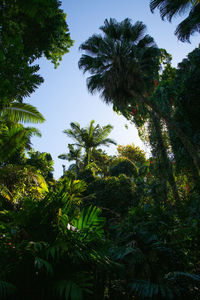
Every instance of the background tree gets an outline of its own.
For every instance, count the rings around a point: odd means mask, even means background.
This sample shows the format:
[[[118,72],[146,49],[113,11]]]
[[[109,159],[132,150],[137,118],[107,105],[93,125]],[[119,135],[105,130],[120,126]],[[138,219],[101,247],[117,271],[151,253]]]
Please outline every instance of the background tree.
[[[54,163],[53,161],[50,153],[42,152],[32,150],[28,152],[29,157],[26,161],[26,164],[34,167],[41,172],[42,175],[47,182],[53,181],[53,172],[54,168],[53,167]]]
[[[133,162],[137,165],[143,165],[146,161],[146,160],[145,152],[138,147],[138,146],[136,147],[133,142],[132,144],[128,145],[118,145],[117,149],[119,158],[120,157],[125,157],[132,161]]]
[[[112,155],[108,155],[106,152],[101,149],[93,149],[91,157],[92,162],[96,164],[98,168],[98,174],[102,176],[108,176],[109,174],[110,164],[112,163],[113,157]]]
[[[79,123],[70,123],[71,129],[64,130],[64,132],[68,137],[72,138],[75,142],[72,146],[76,146],[79,148],[83,148],[85,151],[85,163],[86,165],[90,164],[92,151],[100,146],[108,146],[111,144],[116,144],[116,142],[108,137],[108,136],[113,128],[111,125],[102,126],[102,128],[98,123],[95,127],[94,124],[95,120],[92,120],[89,125],[88,127],[82,128],[81,128]]]
[[[114,159],[113,159],[110,166],[110,175],[112,176],[116,176],[116,177],[120,175],[121,174],[123,174],[129,177],[137,178],[138,174],[138,170],[136,166],[132,161],[127,158],[123,157],[118,158]]]
[[[59,155],[58,158],[65,160],[66,160],[70,161],[68,162],[75,161],[75,164],[71,164],[68,169],[72,170],[72,169],[76,171],[77,174],[83,164],[82,160],[83,160],[82,152],[82,148],[81,147],[77,148],[74,147],[74,145],[68,144],[69,153],[64,153]],[[64,171],[63,173],[65,173]]]

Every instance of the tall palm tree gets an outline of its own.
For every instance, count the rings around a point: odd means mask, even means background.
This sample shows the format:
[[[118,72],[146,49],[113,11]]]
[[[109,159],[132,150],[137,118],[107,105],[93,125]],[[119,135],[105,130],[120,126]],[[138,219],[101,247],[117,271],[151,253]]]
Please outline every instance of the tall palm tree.
[[[167,124],[172,128],[180,139],[193,160],[200,175],[200,160],[195,147],[188,139],[184,133],[177,125],[169,115],[150,98],[152,94],[155,86],[154,80],[158,79],[159,71],[159,63],[160,51],[157,47],[152,37],[146,34],[146,26],[141,22],[136,22],[133,26],[129,18],[119,23],[114,19],[106,20],[100,28],[104,35],[95,34],[80,46],[80,49],[86,52],[79,60],[79,68],[85,72],[89,71],[91,75],[87,80],[88,89],[92,93],[96,92],[101,92],[101,96],[107,103],[111,103],[120,110],[121,107],[129,105],[134,106],[138,104],[147,105],[149,110],[156,112],[159,117],[164,119]]]
[[[63,131],[68,137],[72,138],[75,142],[73,145],[78,147],[78,149],[82,148],[85,149],[86,157],[85,155],[87,165],[89,164],[91,156],[92,151],[100,146],[108,146],[112,144],[116,145],[116,142],[112,139],[108,138],[108,136],[113,128],[110,124],[102,127],[98,124],[94,126],[95,121],[93,119],[88,126],[84,128],[81,128],[79,123],[75,122],[70,122],[71,129],[67,129]]]
[[[177,35],[178,39],[184,42],[184,41],[188,41],[189,43],[190,37],[190,36],[196,32],[199,32],[200,26],[200,1],[198,0],[151,0],[150,3],[150,8],[152,12],[157,8],[160,10],[160,14],[162,19],[163,19],[167,18],[170,22],[177,14],[181,15],[186,12],[189,11],[187,18],[182,21],[177,27],[175,33]]]

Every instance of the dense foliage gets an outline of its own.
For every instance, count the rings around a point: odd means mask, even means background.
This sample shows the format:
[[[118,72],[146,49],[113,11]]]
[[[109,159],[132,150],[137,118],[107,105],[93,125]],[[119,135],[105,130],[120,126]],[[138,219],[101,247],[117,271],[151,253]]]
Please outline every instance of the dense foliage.
[[[53,161],[50,153],[35,151],[31,143],[32,136],[42,136],[35,127],[24,127],[23,122],[43,122],[44,118],[33,106],[23,103],[23,98],[34,90],[42,80],[36,73],[40,67],[31,64],[43,54],[56,65],[72,43],[69,35],[64,13],[60,8],[60,2],[55,0],[45,1],[4,0],[0,6],[1,22],[0,63],[2,68],[0,88],[0,298],[7,300],[51,300],[138,300],[143,299],[166,300],[200,300],[200,207],[199,156],[200,146],[199,113],[200,49],[195,49],[174,69],[171,65],[171,56],[163,49],[158,49],[152,37],[145,33],[145,25],[138,21],[133,26],[129,18],[119,23],[114,19],[107,20],[101,28],[103,35],[94,35],[81,45],[81,49],[87,52],[80,59],[79,66],[93,75],[87,80],[90,92],[101,91],[105,101],[113,103],[113,109],[124,115],[131,123],[135,124],[141,137],[151,151],[150,157],[133,143],[129,145],[118,145],[116,155],[108,155],[102,147],[117,143],[108,136],[114,128],[110,125],[101,126],[93,120],[83,129],[78,122],[72,122],[64,132],[73,142],[67,146],[67,151],[58,157],[71,163],[67,167],[63,164],[63,176],[56,181],[53,177]],[[169,1],[152,1],[152,10],[156,7],[168,9]],[[181,9],[177,6],[174,12],[167,11],[162,13],[172,15]],[[10,76],[5,75],[8,69]]]

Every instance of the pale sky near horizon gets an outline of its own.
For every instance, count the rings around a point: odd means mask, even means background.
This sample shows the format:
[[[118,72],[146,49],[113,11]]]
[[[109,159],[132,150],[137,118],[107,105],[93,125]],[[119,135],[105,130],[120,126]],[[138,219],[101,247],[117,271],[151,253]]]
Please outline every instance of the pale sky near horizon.
[[[148,150],[143,144],[138,137],[136,129],[122,117],[113,112],[111,107],[102,102],[98,95],[90,95],[87,90],[86,83],[86,79],[88,74],[84,75],[78,68],[78,61],[81,55],[78,47],[93,34],[99,32],[99,28],[103,23],[106,18],[115,18],[118,22],[128,17],[133,20],[133,23],[139,20],[147,25],[147,33],[153,36],[159,48],[165,48],[173,57],[173,65],[175,66],[190,52],[199,45],[199,36],[195,35],[191,40],[191,44],[179,42],[174,34],[176,25],[183,19],[178,17],[170,23],[167,21],[162,21],[157,10],[153,15],[150,11],[149,6],[149,0],[84,0],[62,0],[62,8],[67,14],[67,21],[72,39],[75,40],[74,46],[70,48],[70,52],[64,56],[58,68],[55,70],[53,65],[45,59],[41,59],[39,63],[41,68],[39,73],[44,77],[45,81],[29,99],[24,100],[37,107],[40,112],[45,116],[46,123],[34,126],[39,128],[42,134],[42,138],[32,138],[33,149],[43,152],[50,152],[54,160],[54,175],[57,180],[62,174],[62,164],[68,165],[68,163],[57,158],[58,155],[67,151],[67,143],[73,142],[63,134],[63,130],[70,127],[70,122],[78,122],[84,127],[93,119],[101,125],[112,124],[114,128],[110,136],[118,142],[116,143],[125,145],[133,143],[148,152]],[[116,149],[115,145],[105,149],[110,154],[116,154]],[[125,129],[125,124],[128,124],[129,129]]]

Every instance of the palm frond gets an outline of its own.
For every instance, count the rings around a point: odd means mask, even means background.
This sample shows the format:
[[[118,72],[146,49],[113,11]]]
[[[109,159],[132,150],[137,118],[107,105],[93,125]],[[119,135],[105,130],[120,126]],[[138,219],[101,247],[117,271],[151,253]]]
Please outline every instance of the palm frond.
[[[37,128],[33,127],[24,127],[25,131],[26,129],[28,133],[28,137],[34,136],[38,137],[42,137],[41,131]]]
[[[98,208],[93,206],[89,206],[91,207],[85,208],[83,209],[80,214],[78,218],[74,219],[73,222],[72,222],[76,229],[80,231],[95,231],[95,234],[102,236],[103,232],[103,227],[105,222],[105,218],[101,217],[100,218],[101,211],[102,210]]]
[[[190,12],[187,18],[182,21],[177,27],[175,31],[175,34],[178,38],[180,40],[183,42],[188,41],[186,42],[190,42],[190,37],[196,32],[200,32],[200,4],[194,6]]]
[[[29,122],[34,123],[41,123],[45,121],[45,119],[41,113],[33,106],[29,104],[25,103],[22,103],[14,102],[9,105],[11,106],[6,107],[0,112],[0,116],[8,120],[15,122],[21,122],[25,123]]]
[[[163,19],[167,18],[170,22],[175,15],[181,15],[181,16],[187,12],[189,12],[189,14],[177,27],[175,31],[175,35],[179,38],[178,39],[184,42],[186,41],[189,42],[190,40],[190,36],[194,34],[195,32],[199,32],[200,26],[200,5],[199,1],[187,0],[151,0],[150,3],[150,8],[152,12],[157,8],[159,9],[162,20]]]
[[[150,4],[150,8],[152,12],[157,8],[160,10],[160,14],[162,19],[166,18],[165,17],[170,21],[172,20],[172,18],[178,14],[184,14],[188,9],[192,7],[192,4],[190,0],[151,0]]]

